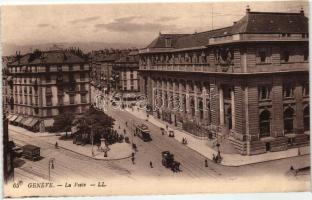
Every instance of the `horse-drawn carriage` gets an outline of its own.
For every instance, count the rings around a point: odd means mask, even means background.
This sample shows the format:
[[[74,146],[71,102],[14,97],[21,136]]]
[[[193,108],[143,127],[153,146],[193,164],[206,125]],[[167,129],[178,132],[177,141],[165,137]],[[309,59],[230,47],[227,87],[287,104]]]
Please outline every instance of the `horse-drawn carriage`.
[[[166,167],[167,168],[169,168],[174,172],[180,171],[180,163],[174,160],[174,155],[172,154],[168,151],[163,151],[162,154],[162,165]]]

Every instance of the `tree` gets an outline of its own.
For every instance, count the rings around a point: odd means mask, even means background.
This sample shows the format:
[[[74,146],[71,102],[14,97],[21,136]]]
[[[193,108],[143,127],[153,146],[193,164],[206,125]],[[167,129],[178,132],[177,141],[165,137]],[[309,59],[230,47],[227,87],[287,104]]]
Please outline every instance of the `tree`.
[[[76,119],[74,123],[79,131],[77,137],[82,139],[84,143],[85,142],[92,142],[96,143],[100,142],[101,137],[102,138],[106,138],[107,139],[111,137],[112,132],[112,128],[114,124],[114,119],[110,117],[101,111],[95,110],[92,106],[88,111],[81,116]],[[92,136],[91,133],[91,128],[92,130]]]
[[[61,131],[65,131],[66,135],[65,136],[67,139],[67,132],[70,131],[73,123],[74,118],[74,114],[71,112],[65,112],[59,115],[54,118],[54,122],[52,128],[53,131],[56,132]]]

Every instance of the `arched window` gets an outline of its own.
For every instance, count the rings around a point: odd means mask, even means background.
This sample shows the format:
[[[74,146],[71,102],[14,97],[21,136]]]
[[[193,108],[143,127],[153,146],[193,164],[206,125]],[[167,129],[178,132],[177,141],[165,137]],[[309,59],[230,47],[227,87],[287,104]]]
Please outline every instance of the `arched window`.
[[[309,106],[306,106],[304,109],[303,114],[304,112],[304,131],[309,131],[310,129],[310,123],[309,110]]]
[[[260,117],[259,123],[260,131],[260,137],[266,137],[270,136],[270,117],[271,115],[269,111],[267,110],[265,110],[261,112]]]
[[[288,108],[284,111],[284,131],[287,135],[287,133],[292,133],[293,131],[293,120],[294,110],[290,107]]]

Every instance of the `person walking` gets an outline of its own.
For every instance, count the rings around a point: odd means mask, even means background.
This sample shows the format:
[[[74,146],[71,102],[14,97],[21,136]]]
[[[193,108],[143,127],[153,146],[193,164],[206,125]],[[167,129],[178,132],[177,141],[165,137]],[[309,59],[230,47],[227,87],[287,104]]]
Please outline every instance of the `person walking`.
[[[208,161],[209,160],[205,159],[205,167],[208,167]]]
[[[135,161],[134,163],[135,159],[133,156],[131,159],[133,164],[135,164]]]
[[[57,150],[58,146],[58,142],[55,143],[55,147]]]
[[[153,165],[151,160],[150,163],[150,168],[153,168]]]

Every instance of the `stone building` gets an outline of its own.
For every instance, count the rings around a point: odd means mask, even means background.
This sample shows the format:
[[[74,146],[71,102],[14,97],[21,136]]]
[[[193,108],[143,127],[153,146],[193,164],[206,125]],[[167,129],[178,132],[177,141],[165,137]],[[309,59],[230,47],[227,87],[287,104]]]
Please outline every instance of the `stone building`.
[[[192,34],[161,34],[150,44],[145,48],[140,50],[140,73],[142,77],[140,85],[141,91],[148,96],[148,102],[152,113],[159,118],[174,125],[179,126],[198,136],[221,136],[230,140],[232,145],[242,154],[249,155],[264,153],[270,151],[278,151],[309,144],[309,77],[308,20],[302,9],[299,13],[253,12],[247,7],[245,16],[229,27]]]
[[[42,132],[53,125],[53,117],[65,111],[70,111],[78,114],[83,112],[89,108],[90,104],[90,81],[89,77],[90,71],[89,63],[84,55],[79,51],[71,49],[72,50],[62,50],[42,51],[36,50],[32,53],[24,55],[17,55],[14,62],[8,63],[8,69],[10,77],[9,85],[11,99],[9,107],[9,111],[10,115],[8,117],[11,123],[17,125],[27,128],[33,131],[38,131]]]
[[[115,61],[120,58],[120,53],[116,52],[110,53],[99,52],[99,53],[92,55],[91,62],[91,69],[92,71],[91,76],[93,85],[101,90],[109,92],[112,88],[111,77],[112,79],[112,69]]]
[[[119,74],[119,84],[118,88],[123,92],[138,92],[139,90],[139,73],[138,75],[139,64],[138,51],[131,51],[129,54],[125,55],[119,59],[115,61],[114,68],[113,68],[116,73]]]

